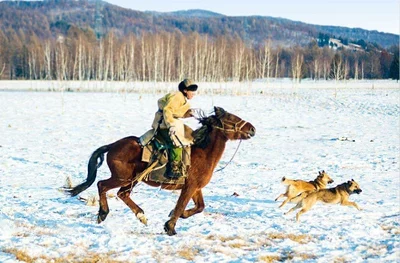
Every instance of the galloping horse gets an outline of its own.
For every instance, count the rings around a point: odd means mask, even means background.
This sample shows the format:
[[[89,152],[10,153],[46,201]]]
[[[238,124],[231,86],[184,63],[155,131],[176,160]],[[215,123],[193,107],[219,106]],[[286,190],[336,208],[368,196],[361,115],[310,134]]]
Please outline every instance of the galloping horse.
[[[151,181],[147,178],[142,181],[150,186],[159,187],[169,190],[181,189],[181,193],[175,207],[171,212],[169,220],[165,223],[164,228],[168,235],[176,235],[175,226],[178,218],[186,218],[203,211],[205,206],[202,193],[202,188],[208,184],[215,168],[223,153],[228,140],[245,140],[255,136],[255,129],[252,124],[243,120],[237,116],[229,113],[223,109],[218,107],[214,107],[214,115],[206,117],[199,117],[198,120],[202,126],[193,132],[194,142],[191,151],[191,165],[186,179],[184,184],[163,184]],[[71,196],[75,196],[85,190],[92,185],[96,178],[97,170],[101,165],[104,159],[104,153],[108,152],[107,157],[107,163],[111,172],[111,178],[97,182],[99,197],[99,210],[97,219],[98,223],[104,221],[107,216],[109,209],[106,197],[106,192],[114,188],[120,187],[117,195],[133,212],[142,223],[147,224],[147,219],[144,215],[144,211],[130,198],[131,191],[138,182],[135,177],[147,167],[148,163],[142,162],[141,159],[143,149],[139,143],[139,137],[131,136],[119,140],[113,143],[101,147],[94,151],[90,158],[88,165],[88,173],[86,181],[67,191]],[[191,198],[194,203],[194,207],[186,210],[185,209]]]

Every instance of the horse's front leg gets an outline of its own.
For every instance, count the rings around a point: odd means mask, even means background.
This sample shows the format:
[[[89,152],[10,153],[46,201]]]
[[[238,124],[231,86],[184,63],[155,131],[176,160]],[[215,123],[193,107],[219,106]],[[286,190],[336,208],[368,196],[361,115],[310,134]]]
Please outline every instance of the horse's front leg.
[[[181,218],[185,219],[195,214],[200,213],[204,210],[205,206],[205,205],[201,189],[200,189],[196,191],[192,197],[192,199],[194,203],[195,206],[193,208],[186,210],[184,210],[180,217]],[[173,216],[174,210],[172,210],[169,215],[171,218],[172,214]]]
[[[182,190],[172,215],[170,219],[165,223],[164,228],[164,229],[167,233],[167,234],[171,236],[176,234],[175,227],[176,223],[178,219],[183,213],[188,203],[196,191],[196,188],[192,188],[188,187],[185,186]]]

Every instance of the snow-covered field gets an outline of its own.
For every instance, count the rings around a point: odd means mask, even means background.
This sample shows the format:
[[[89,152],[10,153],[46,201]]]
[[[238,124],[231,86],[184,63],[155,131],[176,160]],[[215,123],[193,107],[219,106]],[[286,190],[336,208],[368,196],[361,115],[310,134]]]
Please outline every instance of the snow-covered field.
[[[368,83],[361,87],[319,88],[317,84],[303,85],[295,87],[264,89],[266,83],[252,83],[250,87],[240,87],[250,95],[221,94],[221,83],[214,89],[203,84],[199,87],[212,92],[201,92],[192,102],[192,106],[211,114],[213,106],[220,106],[252,123],[257,129],[256,137],[242,142],[232,162],[228,164],[238,145],[237,141],[229,142],[219,166],[226,169],[215,173],[210,183],[203,190],[206,207],[205,211],[185,220],[179,219],[176,228],[178,235],[170,237],[164,233],[163,226],[179,194],[140,184],[135,188],[131,196],[144,210],[149,221],[147,226],[142,225],[124,203],[116,198],[116,189],[109,192],[110,213],[103,224],[96,224],[97,204],[91,206],[81,200],[64,195],[59,188],[65,185],[68,177],[75,186],[86,178],[87,160],[94,149],[129,135],[141,135],[150,127],[160,94],[153,92],[145,94],[122,92],[46,92],[14,91],[8,83],[0,81],[0,138],[0,262],[164,262],[266,262],[281,261],[304,262],[400,262],[400,172],[399,165],[400,143],[400,90],[397,82],[381,86]],[[283,215],[294,204],[288,204],[281,209],[274,199],[286,189],[281,183],[282,176],[294,179],[314,180],[320,170],[325,170],[335,181],[333,186],[352,179],[359,183],[364,192],[350,196],[363,210],[345,206],[317,204],[296,223],[295,214]],[[94,183],[81,197],[88,199],[97,198],[97,187]],[[96,179],[109,178],[108,166],[103,164]],[[195,128],[196,122],[188,122]]]

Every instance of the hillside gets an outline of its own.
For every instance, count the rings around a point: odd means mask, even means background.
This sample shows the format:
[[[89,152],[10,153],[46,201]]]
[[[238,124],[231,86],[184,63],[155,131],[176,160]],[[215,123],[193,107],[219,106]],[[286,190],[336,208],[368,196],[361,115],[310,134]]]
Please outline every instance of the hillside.
[[[398,44],[399,39],[398,35],[355,28],[313,25],[281,18],[256,16],[240,17],[233,17],[202,10],[191,10],[166,13],[154,12],[142,12],[124,8],[107,3],[83,0],[78,1],[62,0],[52,0],[48,1],[6,1],[0,2],[0,30],[6,33],[12,30],[29,34],[33,32],[40,38],[55,37],[59,34],[65,34],[72,25],[83,29],[95,31],[99,34],[105,34],[111,30],[122,36],[131,33],[138,35],[144,32],[152,33],[161,32],[179,32],[186,34],[197,32],[214,38],[221,36],[238,37],[248,44],[261,44],[267,39],[271,39],[274,44],[288,47],[296,45],[306,46],[321,33],[330,35],[331,37],[347,39],[351,41],[362,40],[373,43],[385,48]]]

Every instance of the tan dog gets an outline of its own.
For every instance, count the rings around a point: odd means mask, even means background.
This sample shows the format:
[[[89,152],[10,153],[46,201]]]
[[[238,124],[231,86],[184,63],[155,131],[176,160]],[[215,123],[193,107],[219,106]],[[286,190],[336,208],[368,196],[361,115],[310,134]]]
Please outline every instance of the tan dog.
[[[288,198],[281,203],[280,208],[288,202],[298,202],[310,193],[316,191],[320,189],[325,189],[328,184],[333,182],[329,175],[323,170],[322,172],[319,172],[319,174],[315,180],[307,182],[302,180],[294,180],[288,179],[284,177],[281,179],[283,184],[287,185],[286,192],[278,196],[275,201],[282,197],[286,197]]]
[[[285,213],[285,215],[297,209],[302,208],[296,215],[296,220],[299,221],[300,215],[308,211],[317,201],[321,201],[325,203],[336,204],[340,203],[341,205],[348,206],[353,206],[359,210],[361,210],[357,204],[348,200],[350,195],[354,193],[358,194],[362,192],[357,182],[356,183],[353,179],[345,183],[339,185],[333,188],[326,189],[322,189],[315,192],[311,193],[302,200],[295,206]]]

